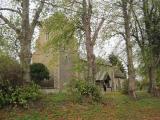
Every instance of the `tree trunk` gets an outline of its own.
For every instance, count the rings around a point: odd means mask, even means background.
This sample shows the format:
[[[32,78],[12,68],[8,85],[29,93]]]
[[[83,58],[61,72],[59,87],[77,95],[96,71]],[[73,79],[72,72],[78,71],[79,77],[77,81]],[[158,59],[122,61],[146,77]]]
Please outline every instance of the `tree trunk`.
[[[87,59],[88,69],[87,78],[89,82],[94,83],[95,81],[95,57],[93,49],[94,49],[94,44],[92,40],[91,33],[91,22],[92,8],[91,1],[89,0],[87,5],[87,1],[85,0],[83,0],[83,12],[82,21],[85,34],[85,42],[87,54]]]
[[[30,32],[29,14],[29,0],[23,0],[22,3],[22,33],[21,37],[22,35],[22,40],[20,40],[21,47],[20,56],[20,60],[22,68],[23,82],[31,82],[30,75],[30,70],[31,54],[31,41],[32,37],[30,36],[32,36]]]
[[[135,84],[135,72],[133,62],[132,44],[131,41],[131,30],[130,26],[131,18],[131,11],[132,7],[131,9],[132,4],[131,6],[132,2],[131,1],[123,0],[122,1],[122,8],[124,21],[125,33],[126,49],[127,54],[128,68],[128,78],[129,82],[128,87],[128,94],[134,98],[136,98],[136,92],[135,94],[136,89]]]
[[[156,76],[157,78],[156,66],[155,68],[152,64],[149,68],[148,72],[149,78],[149,85],[148,92],[154,94],[154,90],[156,87]]]
[[[89,46],[89,44],[86,44],[87,53],[88,67],[88,78],[87,78],[89,82],[90,82],[94,83],[95,81],[95,65],[96,67],[95,62],[95,56],[93,52],[93,46]]]
[[[22,68],[23,83],[32,81],[31,80],[30,77],[30,66],[29,68],[31,61],[31,43],[34,31],[35,28],[38,22],[39,16],[40,18],[40,14],[42,11],[44,6],[45,0],[40,0],[39,3],[40,3],[38,8],[34,11],[36,11],[34,15],[33,14],[32,22],[30,22],[29,14],[30,8],[30,1],[32,0],[17,0],[17,1],[20,6],[14,9],[10,8],[1,8],[1,10],[8,10],[8,11],[17,13],[21,18],[21,22],[18,26],[17,23],[11,23],[14,21],[11,21],[6,17],[2,15],[4,14],[0,14],[0,18],[13,30],[14,30],[17,35],[17,40],[19,40],[20,44],[20,51],[19,55]]]
[[[21,43],[20,59],[20,61],[22,69],[22,78],[23,76],[22,80],[23,78],[23,83],[27,83],[31,82],[30,74],[30,70],[31,56],[32,56],[31,53],[31,42],[32,41],[28,42],[25,41]]]
[[[98,36],[98,34],[103,24],[105,19],[103,17],[100,23],[98,25],[96,29],[93,34],[92,36],[92,32],[94,31],[91,30],[92,26],[91,28],[92,22],[91,23],[92,9],[92,0],[83,0],[82,5],[83,9],[82,20],[83,25],[82,27],[85,34],[85,41],[87,56],[88,72],[87,76],[88,76],[87,78],[89,82],[95,83],[95,79],[96,67],[95,58],[94,51],[94,47],[96,40]]]
[[[129,85],[128,89],[130,89],[128,91],[130,96],[133,96],[131,97],[136,98],[136,94],[135,91],[136,93],[136,88],[135,77],[135,73],[133,65],[133,62],[131,62],[132,60],[130,52],[132,51],[128,51],[127,55],[128,53],[128,77],[129,83],[128,87]]]
[[[87,56],[88,72],[87,75],[88,73],[88,77],[87,78],[89,82],[94,81],[94,65],[95,67],[94,62],[95,62],[94,59],[93,46],[91,36],[91,35],[90,20],[88,16],[87,18],[87,14],[84,19],[85,20],[84,23],[85,33],[85,37],[86,41],[85,39],[86,43],[85,41],[86,46]]]
[[[158,17],[159,19],[159,13],[155,6],[154,7],[154,2],[153,0],[151,4],[151,2],[147,0],[143,0],[143,10],[142,8],[144,16],[145,30],[147,38],[146,41],[147,39],[148,46],[147,46],[149,50],[149,54],[148,52],[150,58],[149,60],[148,69],[149,85],[148,92],[154,95],[157,94],[154,92],[156,92],[155,90],[157,86],[156,85],[157,73],[159,61],[159,57],[158,59],[159,54],[157,54],[157,52],[159,53],[158,48],[157,50],[158,46],[158,42],[157,44],[156,41],[159,41],[159,34],[157,33],[159,28],[160,27],[156,27],[160,24],[159,23]],[[156,19],[158,20],[156,23],[154,20]],[[151,12],[148,12],[149,11]]]

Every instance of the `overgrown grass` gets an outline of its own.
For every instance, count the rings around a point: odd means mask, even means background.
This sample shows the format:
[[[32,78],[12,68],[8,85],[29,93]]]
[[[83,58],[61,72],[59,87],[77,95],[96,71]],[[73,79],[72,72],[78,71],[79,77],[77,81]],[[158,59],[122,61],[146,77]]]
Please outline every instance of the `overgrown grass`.
[[[39,113],[35,112],[29,115],[30,114],[28,114],[21,117],[15,117],[15,120],[48,120],[48,117],[46,116],[41,116]]]
[[[51,103],[56,105],[66,103],[68,101],[69,102],[71,100],[69,95],[65,93],[61,92],[60,92],[56,94],[52,94],[44,96],[44,101]]]
[[[82,104],[72,102],[72,97],[64,93],[60,93],[47,95],[44,95],[41,101],[37,101],[35,107],[31,107],[28,109],[22,109],[16,108],[15,110],[11,110],[9,111],[5,109],[1,109],[0,112],[0,119],[5,120],[58,120],[160,120],[160,99],[158,98],[153,97],[146,93],[142,92],[138,92],[138,99],[134,100],[125,95],[120,94],[122,93],[115,92],[113,93],[107,93],[104,95],[103,102],[101,103],[80,103]]]
[[[157,114],[160,112],[160,99],[158,98],[153,97],[150,95],[144,92],[138,92],[137,95],[138,96],[137,100],[134,100],[125,95],[123,95],[119,93],[112,93],[107,95],[108,100],[113,100],[111,101],[115,104],[116,110],[116,116],[118,120],[141,120],[145,119],[149,120],[160,119],[160,115]]]

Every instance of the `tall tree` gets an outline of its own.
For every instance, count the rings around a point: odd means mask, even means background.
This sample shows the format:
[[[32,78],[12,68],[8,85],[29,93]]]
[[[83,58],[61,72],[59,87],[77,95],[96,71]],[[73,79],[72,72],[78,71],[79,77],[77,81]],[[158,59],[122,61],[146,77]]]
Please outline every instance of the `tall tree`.
[[[84,31],[85,35],[85,42],[87,54],[88,66],[88,78],[89,80],[93,80],[93,83],[95,79],[96,67],[95,62],[94,47],[95,43],[98,36],[98,34],[103,24],[105,19],[103,17],[99,24],[92,37],[92,33],[91,26],[92,8],[92,1],[90,0],[83,0],[82,5],[83,10],[82,13],[82,27]]]
[[[145,73],[146,75],[149,79],[149,87],[148,92],[153,93],[156,86],[156,80],[158,79],[157,74],[160,61],[160,52],[159,54],[160,48],[160,40],[159,42],[160,34],[160,30],[159,32],[160,26],[160,3],[158,0],[151,0],[153,1],[147,0],[142,0],[144,1],[137,2],[136,7],[135,5],[133,10],[132,10],[134,17],[135,23],[134,21],[133,35],[135,38],[136,42],[137,42],[141,52],[141,59],[144,64],[143,65],[144,70],[145,68]],[[140,15],[142,17],[139,17],[139,13]]]
[[[126,50],[127,54],[128,68],[128,76],[129,84],[128,89],[129,89],[128,91],[129,95],[133,97],[134,98],[136,98],[136,92],[135,94],[136,89],[135,78],[135,71],[133,63],[133,54],[132,49],[131,34],[131,16],[133,0],[121,0],[121,5],[123,14],[124,24],[125,34],[125,38],[124,36],[126,43]]]
[[[35,13],[32,18],[32,22],[30,18],[31,14],[30,12],[31,8],[30,5],[32,1],[30,0],[15,0],[12,2],[16,2],[19,6],[14,8],[13,6],[9,8],[1,7],[0,8],[1,13],[0,14],[0,19],[4,21],[4,23],[8,25],[16,34],[17,39],[20,43],[20,51],[19,56],[21,64],[23,71],[22,70],[23,76],[23,81],[26,82],[30,82],[30,67],[29,67],[31,60],[32,55],[31,52],[31,44],[35,28],[38,22],[38,20],[43,9],[45,0],[40,0],[38,4],[39,4],[38,8],[37,8]],[[16,17],[20,17],[20,20],[18,24],[9,19],[4,13],[3,15],[3,11],[8,11],[14,13],[16,13]],[[34,0],[33,2],[35,2]]]
[[[150,83],[149,86],[149,91],[150,93],[154,92],[154,90],[156,86],[157,72],[158,66],[160,63],[160,41],[159,43],[160,35],[160,17],[160,10],[159,1],[155,0],[150,1],[148,0],[143,0],[143,11],[144,17],[145,29],[146,37],[147,41],[148,51],[150,55],[150,57],[148,67],[148,71]]]

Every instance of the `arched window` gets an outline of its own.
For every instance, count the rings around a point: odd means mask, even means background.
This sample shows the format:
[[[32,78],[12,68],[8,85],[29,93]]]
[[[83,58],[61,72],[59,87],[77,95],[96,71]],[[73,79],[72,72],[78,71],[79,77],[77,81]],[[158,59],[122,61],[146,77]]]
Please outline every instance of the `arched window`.
[[[67,55],[65,55],[65,59],[66,63],[69,63],[69,56]]]

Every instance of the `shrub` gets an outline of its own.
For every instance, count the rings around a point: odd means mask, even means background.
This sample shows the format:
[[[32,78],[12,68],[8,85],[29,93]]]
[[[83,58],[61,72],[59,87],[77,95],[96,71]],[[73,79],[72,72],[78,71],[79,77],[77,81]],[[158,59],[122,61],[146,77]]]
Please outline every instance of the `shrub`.
[[[46,66],[40,63],[33,63],[30,67],[30,69],[31,73],[30,71],[31,78],[34,82],[39,84],[39,83],[45,79],[49,79],[49,71]]]
[[[91,102],[100,102],[101,98],[101,94],[99,89],[98,89],[96,85],[91,84],[83,80],[75,80],[71,82],[69,88],[71,89],[69,89],[71,94],[73,94],[71,95],[75,97],[75,99],[77,99],[79,101],[84,102],[82,101],[88,102],[86,101]]]
[[[12,105],[20,105],[24,106],[28,104],[27,103],[31,100],[32,102],[32,100],[36,100],[38,97],[40,93],[39,90],[39,86],[33,83],[30,84],[25,86],[18,86],[14,87],[9,84],[9,82],[7,82],[2,85],[1,83],[0,94],[0,107],[4,107],[3,106],[11,104]]]
[[[21,84],[22,80],[21,82],[22,78],[22,70],[19,63],[15,60],[7,55],[1,53],[0,56],[0,85],[4,80],[8,80],[12,85],[16,86],[17,84]]]
[[[13,104],[24,105],[30,100],[34,100],[38,97],[39,93],[39,87],[36,85],[32,83],[32,84],[24,86],[22,86],[22,70],[19,63],[15,60],[7,55],[3,53],[0,53],[0,107],[3,107],[4,105]]]

